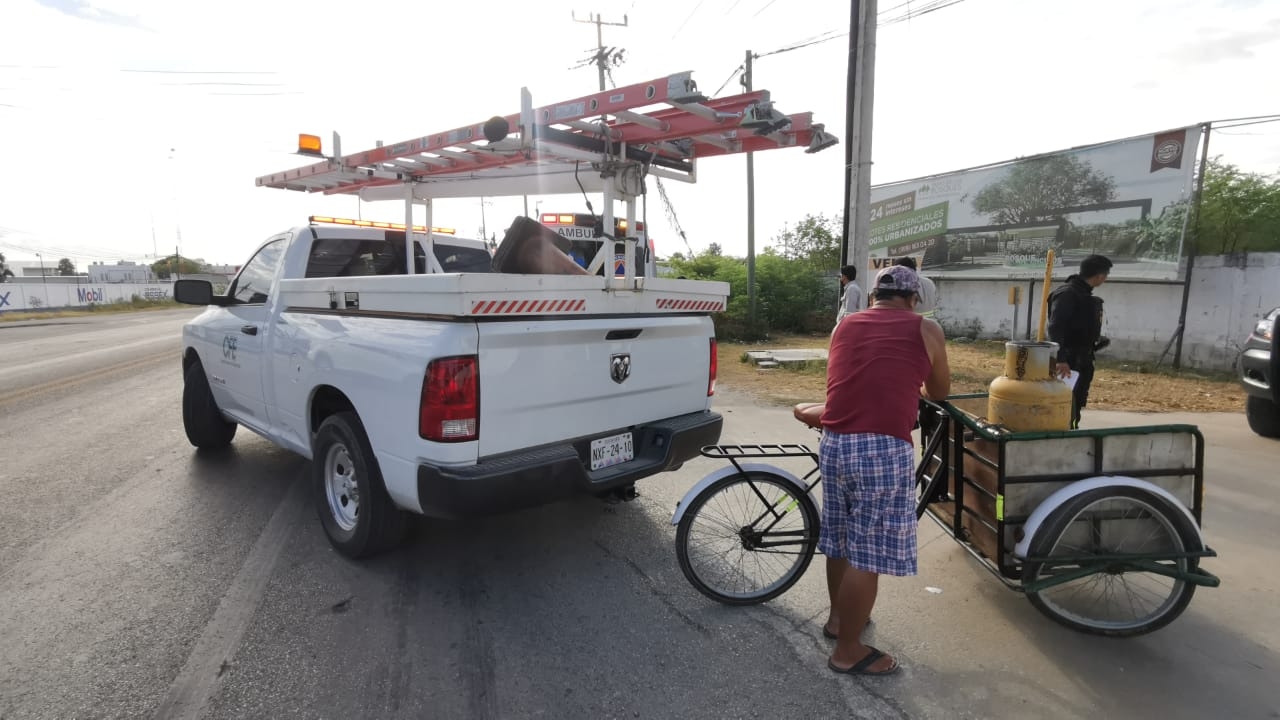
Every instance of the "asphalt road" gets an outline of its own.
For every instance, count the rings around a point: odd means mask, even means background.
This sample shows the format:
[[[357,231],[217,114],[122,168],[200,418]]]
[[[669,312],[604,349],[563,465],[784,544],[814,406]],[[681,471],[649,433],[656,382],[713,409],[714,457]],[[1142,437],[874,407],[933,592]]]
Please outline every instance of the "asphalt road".
[[[706,459],[642,483],[640,499],[619,505],[586,499],[475,522],[418,522],[405,547],[370,562],[349,562],[330,550],[303,489],[305,462],[242,430],[231,454],[202,458],[187,443],[180,420],[179,327],[195,310],[183,310],[0,328],[0,718],[241,717],[375,718],[705,718],[804,717],[920,718],[1280,717],[1280,481],[1275,470],[1280,444],[1250,435],[1242,415],[1144,417],[1090,411],[1087,424],[1144,424],[1158,420],[1196,422],[1209,438],[1206,534],[1222,557],[1205,562],[1224,586],[1199,590],[1186,614],[1165,630],[1136,639],[1112,640],[1081,635],[1053,624],[982,569],[930,522],[921,522],[921,575],[883,581],[869,641],[899,657],[905,671],[894,678],[855,679],[828,672],[820,624],[827,603],[820,556],[793,590],[768,605],[733,609],[705,600],[686,583],[676,564],[670,515],[685,489],[718,465]],[[783,409],[758,406],[725,388],[716,401],[727,417],[725,442],[817,440]]]

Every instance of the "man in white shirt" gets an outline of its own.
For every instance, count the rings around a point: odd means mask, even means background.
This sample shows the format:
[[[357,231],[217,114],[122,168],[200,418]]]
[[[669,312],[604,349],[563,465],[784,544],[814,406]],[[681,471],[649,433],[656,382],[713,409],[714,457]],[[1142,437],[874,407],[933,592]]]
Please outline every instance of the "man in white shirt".
[[[926,317],[934,317],[937,305],[937,290],[934,282],[922,274],[917,274],[921,285],[920,300],[916,308],[916,312]],[[895,259],[894,265],[907,267],[919,273],[917,264],[914,258],[908,256]]]
[[[850,264],[841,268],[840,282],[842,287],[842,295],[840,303],[840,308],[837,315],[837,324],[846,316],[864,309],[865,305],[862,289],[854,282],[856,275],[856,268]]]

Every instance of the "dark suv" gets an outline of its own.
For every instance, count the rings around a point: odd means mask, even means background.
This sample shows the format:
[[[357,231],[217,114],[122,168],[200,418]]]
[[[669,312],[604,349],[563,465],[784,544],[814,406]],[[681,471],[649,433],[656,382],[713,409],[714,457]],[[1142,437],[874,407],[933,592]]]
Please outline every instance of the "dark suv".
[[[1263,437],[1280,438],[1280,386],[1276,383],[1280,372],[1280,352],[1277,347],[1280,336],[1276,331],[1277,319],[1280,315],[1280,308],[1274,308],[1258,321],[1246,342],[1238,362],[1238,369],[1242,385],[1248,395],[1246,406],[1246,413],[1249,425],[1254,432]]]

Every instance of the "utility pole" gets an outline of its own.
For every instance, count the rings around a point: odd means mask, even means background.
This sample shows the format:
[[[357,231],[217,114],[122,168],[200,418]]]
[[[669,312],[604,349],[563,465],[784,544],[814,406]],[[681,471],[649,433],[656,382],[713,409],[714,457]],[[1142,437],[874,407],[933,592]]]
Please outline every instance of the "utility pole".
[[[591,13],[586,21],[576,18],[576,14],[571,13],[571,17],[575,22],[596,24],[597,30],[597,52],[594,62],[597,66],[599,78],[599,91],[606,91],[606,68],[608,61],[603,44],[602,33],[602,26],[606,25],[622,27],[628,27],[628,17],[624,14],[622,23],[610,22],[603,21],[602,16],[596,13]]]
[[[877,0],[852,0],[846,106],[846,131],[850,141],[846,148],[846,202],[841,255],[845,262],[853,266],[861,277],[869,271],[869,211],[874,83],[874,67]],[[869,279],[862,286],[870,288]]]
[[[747,269],[748,291],[748,327],[750,332],[754,333],[756,325],[755,250],[755,218],[754,195],[754,160],[752,152],[746,152],[747,191]],[[741,80],[742,85],[747,93],[752,91],[752,66],[753,54],[751,50],[747,50],[745,55],[744,70]]]

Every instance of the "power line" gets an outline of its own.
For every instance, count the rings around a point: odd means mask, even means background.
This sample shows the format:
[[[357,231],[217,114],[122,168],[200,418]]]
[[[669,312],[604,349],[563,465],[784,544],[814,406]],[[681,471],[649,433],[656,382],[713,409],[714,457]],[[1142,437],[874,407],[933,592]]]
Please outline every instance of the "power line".
[[[1229,128],[1268,123],[1280,121],[1280,114],[1275,115],[1257,116],[1250,117],[1236,118],[1215,121],[1211,121],[1213,131],[1222,128]]]
[[[916,9],[908,9],[908,11],[896,17],[878,23],[881,27],[908,20],[940,10],[963,2],[965,0],[935,0],[932,2],[927,3]]]
[[[700,0],[693,9],[677,29],[672,37],[673,41],[679,34],[702,5],[704,0]]]
[[[753,17],[758,16],[770,7],[777,0],[768,0],[770,1],[752,16]]]
[[[755,58],[760,58],[783,53],[823,43],[843,37],[848,36],[848,31],[820,39],[807,42],[803,42],[764,53],[756,54]]]
[[[661,201],[662,201],[667,218],[685,244],[691,258],[695,255],[687,239],[687,237],[676,216],[674,207],[671,203],[668,197],[664,186],[660,178],[655,178]]]
[[[718,96],[721,91],[740,73],[746,68],[741,63],[729,76],[724,82],[712,95],[712,97]]]
[[[884,15],[895,10],[900,8],[909,6],[913,0],[908,0],[892,7],[878,11],[877,15]]]

